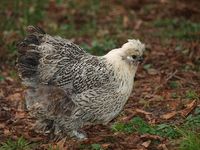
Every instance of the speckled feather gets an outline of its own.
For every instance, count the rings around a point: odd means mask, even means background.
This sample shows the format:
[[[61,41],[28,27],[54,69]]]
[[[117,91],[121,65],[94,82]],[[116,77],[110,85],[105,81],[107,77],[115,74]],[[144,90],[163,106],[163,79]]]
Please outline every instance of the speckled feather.
[[[70,41],[57,36],[55,37],[48,35],[41,28],[30,26],[27,29],[28,33],[27,37],[17,45],[19,51],[18,60],[18,70],[23,82],[27,86],[26,99],[26,105],[31,114],[37,118],[40,125],[41,125],[39,130],[44,132],[49,129],[54,132],[54,135],[59,135],[64,136],[68,135],[73,136],[77,136],[76,131],[86,124],[106,124],[119,114],[131,93],[135,74],[137,67],[137,63],[126,58],[130,55],[142,55],[145,46],[137,40],[131,41],[123,45],[121,49],[115,49],[111,51],[106,55],[100,57],[91,55],[75,44]]]

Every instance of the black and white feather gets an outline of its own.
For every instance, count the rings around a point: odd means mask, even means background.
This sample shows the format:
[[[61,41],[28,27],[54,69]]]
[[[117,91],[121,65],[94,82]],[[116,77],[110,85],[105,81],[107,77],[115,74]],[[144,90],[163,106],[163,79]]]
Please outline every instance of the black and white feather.
[[[54,37],[47,34],[41,29],[37,27],[30,26],[27,28],[28,34],[24,40],[17,45],[18,49],[18,70],[24,84],[27,88],[25,99],[26,99],[26,105],[31,114],[38,119],[37,129],[44,132],[49,130],[55,134],[53,135],[59,135],[62,137],[67,135],[71,136],[75,136],[79,138],[85,138],[84,134],[77,131],[86,124],[106,124],[118,115],[122,109],[131,93],[134,81],[135,72],[136,72],[139,60],[142,57],[145,46],[138,40],[130,40],[121,47],[110,51],[109,53],[103,56],[94,56],[86,52],[81,48],[70,41],[57,36]]]

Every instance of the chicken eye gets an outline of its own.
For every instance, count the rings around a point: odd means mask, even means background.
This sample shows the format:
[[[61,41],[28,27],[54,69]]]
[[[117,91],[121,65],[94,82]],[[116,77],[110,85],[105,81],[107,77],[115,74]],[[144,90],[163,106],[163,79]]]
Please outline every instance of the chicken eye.
[[[136,55],[132,55],[132,58],[135,59],[138,57]]]

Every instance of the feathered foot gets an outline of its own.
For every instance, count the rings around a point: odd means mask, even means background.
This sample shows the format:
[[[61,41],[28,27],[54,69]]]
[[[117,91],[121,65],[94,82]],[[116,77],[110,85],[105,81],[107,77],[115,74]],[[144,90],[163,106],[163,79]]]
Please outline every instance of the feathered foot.
[[[80,131],[74,130],[70,133],[70,136],[75,138],[79,140],[86,140],[87,139],[87,135],[84,131]]]
[[[53,121],[51,120],[37,120],[34,127],[33,126],[34,129],[37,133],[48,134],[52,132],[53,129],[54,131],[53,127],[54,129],[53,125]]]

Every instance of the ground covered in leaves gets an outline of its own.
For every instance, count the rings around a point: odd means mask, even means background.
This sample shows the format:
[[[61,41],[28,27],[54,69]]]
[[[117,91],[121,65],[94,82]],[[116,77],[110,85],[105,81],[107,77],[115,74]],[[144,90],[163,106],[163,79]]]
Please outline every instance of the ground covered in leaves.
[[[200,39],[200,2],[197,0],[154,0],[150,1],[146,0],[116,0],[105,1],[93,0],[83,1],[47,0],[41,1],[27,0],[17,1],[6,0],[1,2],[0,11],[0,21],[1,19],[0,32],[1,37],[0,42],[0,117],[0,150],[18,150],[37,149],[58,150],[69,149],[115,150],[129,149],[142,150],[200,150],[200,145],[200,49],[199,45]],[[145,60],[138,70],[135,81],[135,85],[131,96],[123,111],[118,117],[106,126],[101,125],[84,127],[84,129],[88,134],[88,140],[78,141],[71,139],[64,139],[56,143],[52,143],[48,142],[48,136],[36,134],[32,128],[34,124],[34,119],[29,116],[25,108],[24,97],[24,89],[17,75],[15,64],[17,53],[15,45],[18,40],[23,38],[25,27],[30,24],[37,25],[43,28],[48,33],[68,38],[79,44],[85,49],[90,52],[97,55],[103,55],[111,49],[120,46],[130,38],[138,38],[146,44]]]

